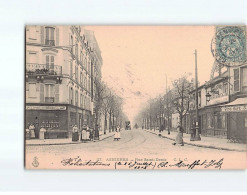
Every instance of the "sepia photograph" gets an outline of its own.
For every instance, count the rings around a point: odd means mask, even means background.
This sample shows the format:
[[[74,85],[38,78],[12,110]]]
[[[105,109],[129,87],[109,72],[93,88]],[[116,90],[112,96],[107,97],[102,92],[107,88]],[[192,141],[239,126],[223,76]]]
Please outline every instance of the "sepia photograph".
[[[25,32],[24,97],[24,147],[25,168],[34,170],[43,169],[136,170],[226,170],[247,169],[247,72],[246,25],[172,26],[161,25],[149,26],[121,26],[51,25],[26,25]]]

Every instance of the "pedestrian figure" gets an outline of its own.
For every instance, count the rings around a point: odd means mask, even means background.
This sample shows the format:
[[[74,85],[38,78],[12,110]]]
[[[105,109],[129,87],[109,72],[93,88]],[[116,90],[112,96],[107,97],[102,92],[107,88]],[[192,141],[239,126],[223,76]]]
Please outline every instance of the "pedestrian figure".
[[[90,141],[93,141],[93,129],[90,129],[90,133],[89,137]]]
[[[35,131],[34,129],[35,133],[35,138],[38,139],[39,139],[39,133],[40,129],[39,128],[39,124],[38,117],[36,117],[35,120]]]
[[[35,138],[35,127],[32,122],[29,127],[30,133],[30,138]]]
[[[120,137],[120,128],[121,127],[117,126],[115,131],[114,140],[115,141],[119,141]]]
[[[84,124],[82,129],[81,136],[81,141],[86,141],[87,137],[87,126],[85,125]]]
[[[179,122],[177,127],[178,133],[175,140],[175,143],[172,144],[175,145],[177,144],[178,145],[184,146],[183,137],[183,129],[181,125],[180,124]]]
[[[72,129],[73,133],[72,131],[72,141],[78,141],[79,139],[78,129],[77,125],[74,125]]]
[[[190,141],[194,141],[195,139],[194,140],[195,136],[196,128],[195,129],[196,125],[194,121],[192,124],[191,131],[190,129],[191,136]]]

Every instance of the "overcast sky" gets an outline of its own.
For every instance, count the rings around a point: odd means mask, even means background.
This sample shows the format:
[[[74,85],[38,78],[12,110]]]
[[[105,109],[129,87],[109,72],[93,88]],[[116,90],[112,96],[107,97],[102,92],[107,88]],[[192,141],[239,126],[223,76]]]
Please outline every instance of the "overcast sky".
[[[165,93],[165,75],[167,75],[168,85],[171,85],[171,81],[178,78],[186,72],[194,74],[194,69],[195,61],[194,50],[197,49],[198,53],[198,74],[199,82],[202,84],[209,79],[214,60],[210,48],[211,41],[214,35],[214,26],[87,26],[86,28],[94,31],[97,40],[102,54],[103,61],[102,72],[103,80],[120,95],[124,98],[124,110],[131,121],[149,99],[154,97],[161,93]]]

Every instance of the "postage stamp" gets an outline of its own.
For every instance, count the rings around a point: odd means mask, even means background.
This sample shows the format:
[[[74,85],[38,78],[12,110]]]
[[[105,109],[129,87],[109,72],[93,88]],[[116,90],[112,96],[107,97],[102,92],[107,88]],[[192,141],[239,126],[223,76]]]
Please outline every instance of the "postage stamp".
[[[246,63],[246,33],[245,26],[223,26],[225,27],[220,26],[216,28],[216,32],[215,36],[212,41],[211,47],[212,53],[215,58],[218,62],[219,63],[226,66],[238,66],[243,64]]]

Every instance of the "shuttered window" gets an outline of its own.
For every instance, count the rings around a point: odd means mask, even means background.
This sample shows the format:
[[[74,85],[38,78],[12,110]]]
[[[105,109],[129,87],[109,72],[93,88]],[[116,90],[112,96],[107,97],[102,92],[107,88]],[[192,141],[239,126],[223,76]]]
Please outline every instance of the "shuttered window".
[[[240,81],[239,83],[240,79],[239,69],[237,68],[238,69],[233,69],[234,73],[234,91],[236,92],[240,91]]]
[[[245,67],[246,68],[242,68],[242,80],[241,78],[242,82],[242,90],[243,92],[247,92],[247,68]]]
[[[73,62],[71,60],[70,65],[70,75],[72,78],[73,72]]]
[[[30,83],[29,86],[29,92],[28,95],[29,93],[29,98],[35,98],[36,96],[36,83]]]

